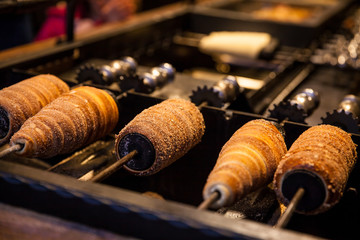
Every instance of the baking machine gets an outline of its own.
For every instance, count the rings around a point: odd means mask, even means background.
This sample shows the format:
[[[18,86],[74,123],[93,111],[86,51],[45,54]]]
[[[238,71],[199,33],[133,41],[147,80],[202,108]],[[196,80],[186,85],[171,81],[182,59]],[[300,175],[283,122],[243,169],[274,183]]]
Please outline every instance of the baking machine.
[[[293,214],[286,228],[273,228],[280,217],[280,205],[270,185],[251,193],[233,205],[215,210],[200,210],[196,208],[202,201],[202,189],[223,145],[237,129],[250,120],[262,118],[282,124],[288,149],[300,134],[311,126],[326,123],[338,126],[350,133],[354,142],[360,145],[358,98],[360,92],[359,55],[360,33],[359,23],[360,5],[351,1],[260,1],[207,1],[196,3],[180,3],[153,10],[144,17],[86,38],[64,41],[51,48],[40,51],[35,54],[11,58],[0,63],[1,87],[9,86],[26,78],[43,73],[51,73],[62,79],[72,87],[83,85],[97,87],[110,92],[116,98],[119,110],[119,122],[112,134],[77,151],[49,159],[25,158],[11,153],[0,160],[0,202],[12,205],[109,231],[120,235],[138,238],[163,239],[270,239],[315,239],[320,238],[343,239],[356,238],[358,233],[356,228],[359,224],[359,168],[357,163],[351,174],[345,192],[339,203],[327,212],[316,215]],[[201,142],[173,164],[151,176],[142,177],[134,176],[120,168],[96,182],[77,180],[89,172],[96,175],[115,163],[114,150],[114,136],[131,120],[144,109],[173,97],[180,97],[191,101],[197,105],[204,117],[206,129]],[[213,31],[252,31],[269,33],[275,41],[271,48],[262,50],[262,54],[252,58],[226,57],[204,51],[200,48],[201,41]],[[280,6],[300,14],[300,19],[273,19],[269,11],[275,11]],[[85,160],[92,163],[85,167],[79,167]],[[123,67],[120,73],[114,67],[116,63]]]

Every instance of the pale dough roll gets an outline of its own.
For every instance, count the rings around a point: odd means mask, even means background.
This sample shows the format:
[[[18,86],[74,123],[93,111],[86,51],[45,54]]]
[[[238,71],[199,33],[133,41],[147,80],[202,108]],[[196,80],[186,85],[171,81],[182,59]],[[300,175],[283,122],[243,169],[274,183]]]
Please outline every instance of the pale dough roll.
[[[203,190],[203,195],[204,199],[209,198],[212,193],[216,191],[220,193],[220,198],[211,207],[218,208],[231,204],[236,200],[257,189],[271,181],[272,177],[281,158],[286,152],[286,146],[283,137],[277,128],[269,121],[258,119],[247,123],[237,130],[223,147],[220,153],[216,163],[208,178]]]

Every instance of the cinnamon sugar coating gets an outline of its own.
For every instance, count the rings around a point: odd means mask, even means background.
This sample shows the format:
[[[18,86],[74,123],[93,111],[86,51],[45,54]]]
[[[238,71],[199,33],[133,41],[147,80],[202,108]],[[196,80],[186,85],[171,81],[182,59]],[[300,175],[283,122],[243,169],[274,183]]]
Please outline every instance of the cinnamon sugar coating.
[[[152,144],[155,150],[155,160],[153,164],[149,169],[142,171],[137,171],[124,166],[129,171],[136,175],[142,176],[154,174],[172,163],[187,153],[193,147],[200,142],[205,130],[205,126],[203,117],[201,113],[195,105],[189,101],[182,99],[168,99],[143,111],[139,114],[122,129],[116,137],[115,149],[118,160],[120,157],[118,146],[122,138],[131,133],[137,133],[146,137]]]
[[[34,116],[28,119],[17,133],[10,139],[10,145],[19,144],[24,144],[24,148],[17,153],[21,155],[26,156],[45,158],[49,158],[59,154],[63,154],[71,152],[104,136],[112,131],[117,124],[119,115],[117,106],[115,100],[105,91],[92,87],[83,86],[74,89],[69,92],[64,94],[46,106]]]
[[[0,139],[0,145],[7,143],[13,134],[18,131],[23,123],[29,118],[37,113],[45,106],[65,92],[69,92],[69,88],[67,84],[55,76],[48,74],[42,74],[22,81],[6,88],[0,90],[0,106],[6,113],[9,120],[9,130],[6,135],[6,136]]]
[[[357,158],[356,147],[351,138],[351,135],[337,127],[329,125],[318,125],[310,128],[301,134],[297,140],[292,145],[288,152],[281,161],[274,177],[274,187],[279,200],[285,205],[289,205],[289,199],[285,198],[281,190],[282,183],[285,179],[286,174],[299,170],[307,171],[319,177],[322,181],[325,193],[325,200],[318,208],[301,213],[308,214],[317,214],[326,211],[337,203],[341,198],[350,173],[355,164]]]

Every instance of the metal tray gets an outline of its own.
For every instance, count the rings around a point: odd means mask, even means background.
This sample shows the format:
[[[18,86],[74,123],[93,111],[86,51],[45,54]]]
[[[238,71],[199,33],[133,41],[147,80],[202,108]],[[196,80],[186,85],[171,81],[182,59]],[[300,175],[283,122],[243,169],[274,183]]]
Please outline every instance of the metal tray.
[[[258,0],[254,1],[240,0],[236,1],[219,1],[213,4],[206,6],[201,6],[195,7],[191,17],[191,29],[195,32],[207,34],[213,31],[246,31],[265,32],[280,40],[281,44],[291,46],[302,47],[306,47],[317,37],[325,27],[336,26],[336,18],[340,17],[343,10],[351,4],[352,0],[342,1],[333,1],[329,2],[317,1],[286,1]],[[269,7],[278,5],[297,8],[305,9],[314,13],[300,21],[272,19],[265,17],[261,17],[254,12],[263,10]]]

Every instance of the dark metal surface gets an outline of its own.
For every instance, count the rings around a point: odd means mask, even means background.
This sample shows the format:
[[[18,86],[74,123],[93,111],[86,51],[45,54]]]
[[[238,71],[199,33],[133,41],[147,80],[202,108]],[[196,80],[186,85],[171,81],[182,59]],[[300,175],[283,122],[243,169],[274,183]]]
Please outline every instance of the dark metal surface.
[[[202,106],[201,111],[205,119],[206,131],[201,142],[176,162],[155,175],[147,177],[136,177],[121,169],[104,179],[101,184],[75,180],[95,167],[95,175],[115,163],[113,150],[114,136],[109,136],[75,153],[47,160],[35,159],[23,159],[12,154],[0,161],[0,201],[104,229],[123,235],[141,238],[163,239],[313,239],[320,237],[335,239],[351,238],[358,235],[357,227],[360,222],[359,192],[360,188],[360,171],[358,163],[350,176],[346,192],[339,204],[326,213],[315,216],[294,215],[290,220],[286,230],[271,228],[279,217],[279,205],[270,186],[252,193],[232,206],[217,212],[196,210],[196,206],[202,202],[202,189],[223,145],[235,131],[248,121],[264,117],[264,113],[272,104],[291,99],[303,88],[312,88],[321,95],[319,107],[306,120],[305,124],[271,118],[266,118],[281,124],[286,134],[286,143],[289,148],[301,133],[311,126],[321,123],[321,118],[336,108],[343,97],[348,94],[360,95],[360,84],[358,72],[319,64],[315,65],[308,63],[313,49],[305,43],[315,37],[333,15],[321,16],[311,24],[298,26],[242,19],[225,11],[220,5],[232,1],[218,1],[219,5],[180,7],[171,12],[134,24],[83,40],[65,43],[48,50],[26,57],[19,57],[0,63],[1,87],[8,86],[29,76],[41,73],[54,73],[73,86],[80,84],[76,79],[76,72],[82,64],[93,63],[100,66],[124,56],[130,56],[139,62],[138,73],[144,73],[163,62],[169,62],[177,71],[174,80],[150,93],[140,93],[133,90],[122,92],[117,81],[103,85],[91,80],[81,84],[99,87],[112,92],[118,101],[119,111],[119,122],[113,134],[117,133],[141,111],[170,97],[180,97],[189,100],[193,90],[201,86],[213,87],[219,79],[210,77],[221,75],[233,75],[261,81],[263,85],[257,89],[245,88],[242,95],[230,104],[225,104],[220,107]],[[241,29],[269,28],[290,42],[296,40],[310,48],[303,48],[281,45],[270,60],[257,59],[246,62],[222,63],[199,51],[197,45],[189,42],[198,42],[202,34],[220,29],[233,30],[235,25]],[[141,195],[149,191],[161,195],[165,200],[154,199]],[[342,1],[333,10],[341,13],[348,1]],[[352,134],[353,139],[360,149],[360,135]],[[208,74],[194,76],[199,69]]]
[[[287,231],[277,231],[271,227],[246,221],[236,222],[224,218],[213,213],[195,210],[196,208],[169,201],[164,204],[163,200],[150,198],[128,191],[92,183],[79,182],[70,178],[0,161],[0,186],[2,190],[6,190],[7,194],[1,194],[1,201],[13,205],[18,205],[38,211],[85,224],[91,226],[107,230],[124,235],[137,237],[145,239],[151,238],[162,239],[202,239],[206,238],[217,239],[266,239],[270,238],[297,239],[301,238],[312,239],[316,238],[302,234],[297,234]]]
[[[121,158],[125,157],[127,155],[134,150],[136,150],[137,154],[134,158],[130,159],[126,164],[127,167],[135,171],[143,171],[151,167],[154,162],[156,157],[155,150],[153,145],[149,139],[143,135],[136,133],[132,133],[123,137],[120,141],[118,146],[118,150]]]
[[[343,12],[352,0],[346,1],[336,1],[335,4],[322,4],[317,1],[293,1],[289,0],[283,1],[265,1],[261,0],[251,1],[244,0],[240,1],[235,0],[229,1],[220,1],[212,6],[200,7],[195,10],[192,16],[192,28],[194,32],[207,33],[214,31],[250,31],[265,32],[280,40],[281,44],[299,47],[306,47],[324,30],[325,26],[329,27],[330,22],[332,27],[337,24],[336,17],[339,13]],[[302,7],[310,9],[317,9],[321,8],[321,11],[316,12],[312,17],[299,22],[283,21],[261,18],[251,14],[252,10],[271,6],[276,4],[291,6]]]

